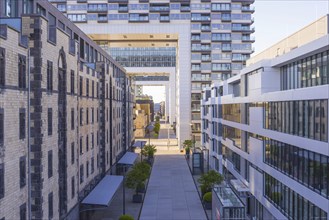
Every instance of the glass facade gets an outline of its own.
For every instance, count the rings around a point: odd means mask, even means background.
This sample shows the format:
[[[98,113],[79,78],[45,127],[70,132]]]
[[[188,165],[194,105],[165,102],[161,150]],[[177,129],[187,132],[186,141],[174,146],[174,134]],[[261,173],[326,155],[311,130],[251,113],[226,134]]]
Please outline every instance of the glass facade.
[[[222,126],[223,131],[223,135],[222,133],[224,139],[228,138],[229,139],[233,141],[235,146],[241,149],[241,130],[236,128],[225,125]]]
[[[274,205],[287,217],[290,219],[309,220],[327,220],[327,213],[309,201],[304,198],[294,191],[276,179],[264,172],[264,196]]]
[[[299,182],[316,192],[325,197],[328,198],[329,183],[328,167],[329,169],[329,157],[318,153],[307,150],[271,139],[266,138],[264,142],[264,162],[269,165]]]
[[[224,145],[222,145],[222,154],[224,159],[228,159],[234,166],[234,167],[240,174],[241,163],[240,159],[241,161],[240,155],[234,152],[230,149]]]
[[[124,48],[120,48],[111,47],[109,50],[112,57],[124,67],[176,67],[176,48],[172,47],[147,48],[134,48],[128,47]]]
[[[324,85],[329,83],[328,75],[328,70],[329,66],[328,57],[329,49],[327,51],[305,58],[281,67],[281,90],[286,90]]]
[[[268,129],[299,136],[311,139],[327,142],[328,140],[328,100],[324,99],[325,100],[310,100],[296,101],[274,102],[270,102],[264,103],[265,113],[264,127]]]
[[[237,123],[241,123],[242,120],[241,119],[242,116],[241,111],[241,106],[244,104],[224,104],[223,106],[222,104],[223,119],[230,121],[237,122]]]

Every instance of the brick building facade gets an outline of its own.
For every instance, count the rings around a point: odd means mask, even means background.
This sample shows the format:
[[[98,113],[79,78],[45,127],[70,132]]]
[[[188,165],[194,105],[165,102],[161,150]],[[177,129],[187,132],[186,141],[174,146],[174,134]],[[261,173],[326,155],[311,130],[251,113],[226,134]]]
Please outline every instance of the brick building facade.
[[[85,197],[131,145],[133,141],[133,97],[129,80],[123,68],[119,65],[54,7],[45,0],[11,1],[17,4],[8,13],[8,8],[4,7],[4,1],[0,0],[0,164],[0,219],[47,219],[78,218],[78,203]]]

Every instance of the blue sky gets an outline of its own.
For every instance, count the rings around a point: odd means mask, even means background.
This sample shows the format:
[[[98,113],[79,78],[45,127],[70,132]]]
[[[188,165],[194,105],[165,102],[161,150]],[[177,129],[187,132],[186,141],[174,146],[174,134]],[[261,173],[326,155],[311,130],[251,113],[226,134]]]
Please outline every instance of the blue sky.
[[[255,49],[255,54],[260,52],[279,41],[283,38],[290,35],[328,13],[329,9],[329,0],[255,0],[254,7],[255,7],[254,20],[255,31],[254,35],[257,41],[253,45]]]

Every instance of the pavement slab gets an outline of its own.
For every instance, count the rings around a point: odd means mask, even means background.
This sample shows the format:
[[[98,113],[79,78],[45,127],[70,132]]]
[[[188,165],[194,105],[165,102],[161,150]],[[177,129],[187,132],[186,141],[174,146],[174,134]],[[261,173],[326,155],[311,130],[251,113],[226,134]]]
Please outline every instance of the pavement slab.
[[[191,174],[184,156],[178,151],[169,153],[168,152],[158,152],[155,159],[146,194],[140,217],[140,220],[192,220],[190,219],[199,220],[207,220],[207,218],[201,202]]]

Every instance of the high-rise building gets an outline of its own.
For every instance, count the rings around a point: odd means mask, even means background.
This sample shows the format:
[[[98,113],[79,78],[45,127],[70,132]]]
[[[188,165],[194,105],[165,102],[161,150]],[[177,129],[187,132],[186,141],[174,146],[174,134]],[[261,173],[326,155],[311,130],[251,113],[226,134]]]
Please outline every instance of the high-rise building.
[[[254,39],[251,35],[254,31],[252,14],[254,10],[251,5],[255,0],[164,0],[159,2],[158,0],[97,0],[50,0],[53,4],[95,41],[111,54],[114,58],[127,69],[128,74],[151,75],[142,79],[143,83],[151,82],[150,84],[158,83],[166,85],[166,110],[170,123],[176,122],[177,136],[181,143],[186,139],[191,139],[191,131],[198,142],[200,141],[201,123],[200,110],[201,90],[216,80],[224,80],[238,73],[244,67],[245,62],[253,51],[252,46]]]
[[[204,148],[209,150],[209,162],[211,167],[225,176],[226,182],[244,202],[246,212],[251,217],[258,219],[329,219],[329,153],[328,130],[329,70],[329,37],[328,24],[329,16],[325,16],[274,45],[248,61],[250,65],[242,70],[240,74],[221,83],[214,83],[211,88],[204,90],[202,104],[202,144]]]
[[[133,141],[133,122],[132,118],[133,102],[130,81],[124,69],[103,50],[66,17],[47,1],[41,0],[0,0],[0,219],[79,219],[79,203],[96,185],[131,145]]]

